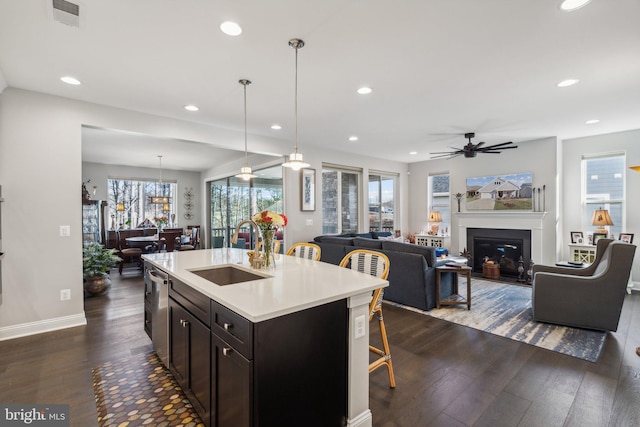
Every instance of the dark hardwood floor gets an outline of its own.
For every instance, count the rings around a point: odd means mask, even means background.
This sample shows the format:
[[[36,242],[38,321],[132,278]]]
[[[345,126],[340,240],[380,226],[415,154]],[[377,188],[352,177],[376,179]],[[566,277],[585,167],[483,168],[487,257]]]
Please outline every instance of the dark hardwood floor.
[[[393,357],[397,387],[390,390],[385,369],[380,369],[371,374],[370,401],[374,427],[459,426],[640,426],[640,358],[635,353],[636,346],[640,345],[640,293],[626,297],[618,332],[609,334],[599,362],[591,363],[387,305],[383,308]],[[107,361],[116,361],[137,353],[151,351],[151,344],[143,329],[143,283],[141,275],[119,275],[116,269],[112,275],[113,286],[108,296],[85,299],[86,326],[0,342],[0,403],[44,404],[65,403],[71,406],[71,426],[88,427],[98,425],[91,378],[91,369]],[[378,342],[378,331],[374,321],[371,330],[371,341]]]

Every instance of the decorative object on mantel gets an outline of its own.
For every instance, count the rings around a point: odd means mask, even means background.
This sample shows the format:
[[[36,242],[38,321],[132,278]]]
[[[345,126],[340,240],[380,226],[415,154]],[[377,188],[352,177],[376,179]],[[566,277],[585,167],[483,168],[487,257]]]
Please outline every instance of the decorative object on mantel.
[[[193,205],[192,201],[194,196],[193,193],[193,189],[194,188],[190,187],[185,189],[184,195],[186,202],[184,206],[185,208],[184,218],[188,220],[189,220],[193,219],[193,215],[191,211],[193,209]]]
[[[546,184],[541,187],[532,187],[533,203],[533,212],[546,212]]]
[[[508,174],[497,176],[474,177],[466,179],[466,206],[467,210],[498,210],[505,211],[526,210],[531,211],[533,207],[533,201],[535,197],[535,190],[532,186],[533,178],[533,174],[529,173],[518,173],[516,174]]]
[[[468,259],[469,261],[472,259],[472,255],[470,251],[468,251],[466,247],[464,247],[462,252],[460,252],[460,256],[461,256]],[[470,264],[469,262],[468,264]]]
[[[461,201],[464,197],[464,194],[459,192],[454,195],[457,201],[457,212],[461,212]]]
[[[633,241],[634,234],[630,233],[620,233],[619,238],[619,240],[623,241],[623,242],[631,244]]]
[[[437,152],[431,153],[431,159],[442,158],[446,157],[448,159],[462,155],[466,158],[471,158],[476,157],[477,153],[484,153],[499,154],[501,150],[518,148],[515,146],[508,146],[514,143],[512,141],[496,144],[484,147],[485,142],[480,142],[476,144],[471,143],[471,139],[475,137],[475,133],[471,132],[463,134],[464,136],[469,142],[463,147],[459,149],[454,149],[454,151],[446,152]]]

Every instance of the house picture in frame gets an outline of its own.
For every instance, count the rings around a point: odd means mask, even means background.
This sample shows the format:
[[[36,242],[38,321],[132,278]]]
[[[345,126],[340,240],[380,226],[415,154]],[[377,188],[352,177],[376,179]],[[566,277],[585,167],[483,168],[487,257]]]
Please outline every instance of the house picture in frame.
[[[315,169],[306,168],[301,170],[301,211],[315,211]]]
[[[533,174],[529,173],[520,173],[518,174],[509,174],[480,177],[467,178],[466,183],[466,206],[468,210],[520,210],[529,211],[533,210],[533,190],[532,186],[533,178]]]

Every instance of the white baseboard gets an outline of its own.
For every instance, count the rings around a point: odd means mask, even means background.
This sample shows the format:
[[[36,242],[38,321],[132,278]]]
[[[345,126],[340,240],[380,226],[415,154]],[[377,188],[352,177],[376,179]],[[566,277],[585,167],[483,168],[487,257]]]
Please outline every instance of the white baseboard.
[[[87,323],[84,311],[83,313],[75,315],[56,318],[16,325],[0,328],[0,341],[38,334],[73,327],[86,325]]]

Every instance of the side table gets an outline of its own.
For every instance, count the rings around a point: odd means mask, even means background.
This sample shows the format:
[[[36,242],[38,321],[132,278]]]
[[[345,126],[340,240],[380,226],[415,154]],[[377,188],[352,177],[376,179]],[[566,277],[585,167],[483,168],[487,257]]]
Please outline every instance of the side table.
[[[452,266],[443,265],[435,267],[436,271],[436,308],[440,308],[441,305],[466,305],[469,311],[471,308],[471,267],[465,266],[456,267]],[[440,299],[441,291],[441,273],[454,273],[454,286],[453,295],[443,300]],[[467,292],[466,298],[462,297],[458,292],[458,275],[462,275],[466,276]]]

